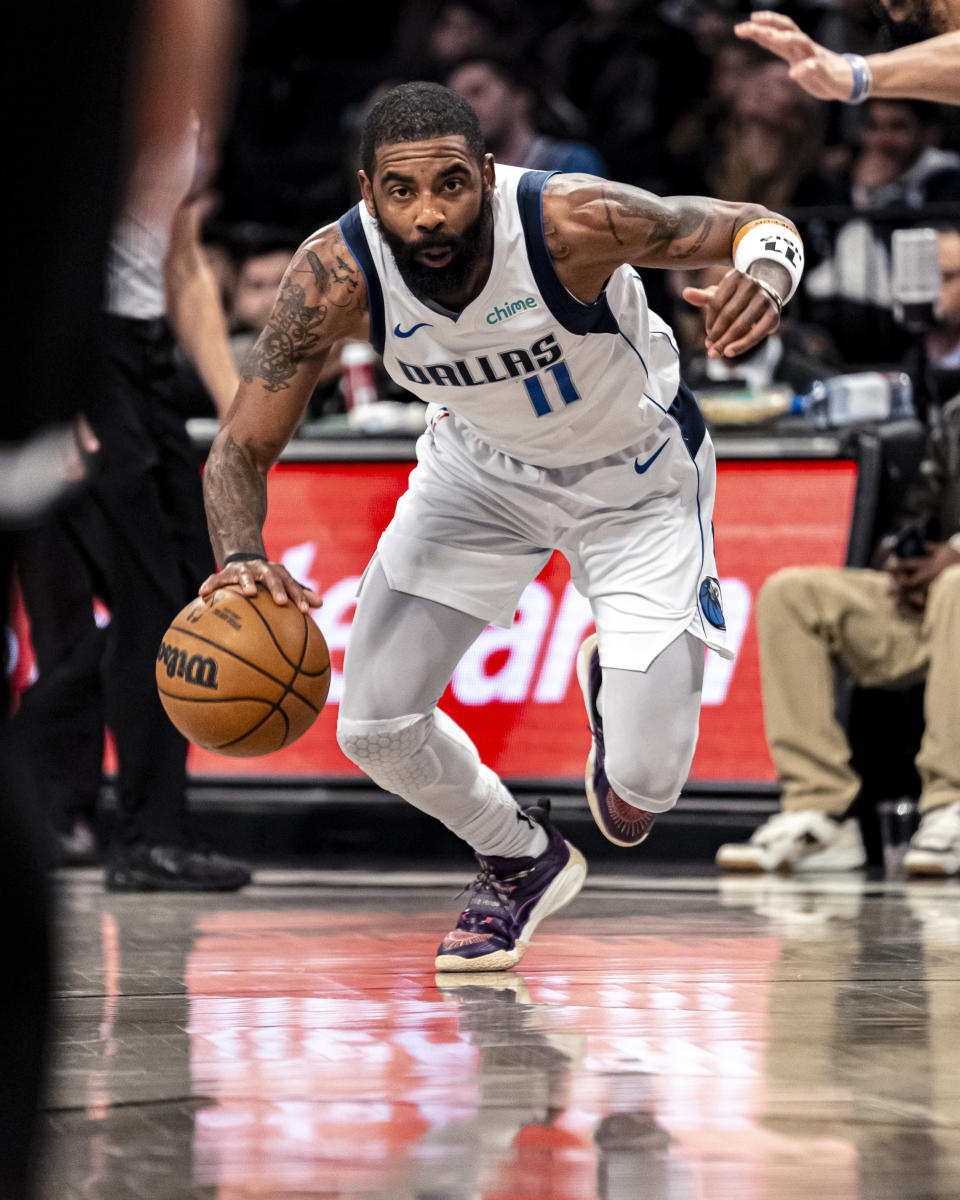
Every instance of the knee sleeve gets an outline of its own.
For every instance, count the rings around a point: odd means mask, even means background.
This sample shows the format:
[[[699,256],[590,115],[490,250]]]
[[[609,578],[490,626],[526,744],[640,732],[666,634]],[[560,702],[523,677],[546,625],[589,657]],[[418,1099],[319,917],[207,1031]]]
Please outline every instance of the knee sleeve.
[[[428,787],[440,777],[440,762],[426,744],[432,722],[432,714],[409,714],[386,720],[355,720],[340,718],[337,729],[338,744],[346,756],[385,790],[402,795],[409,791]]]
[[[441,782],[448,787],[469,786],[479,764],[477,752],[468,736],[440,710],[424,714],[409,714],[385,720],[357,720],[340,717],[336,737],[344,754],[384,789],[407,798],[431,788]]]

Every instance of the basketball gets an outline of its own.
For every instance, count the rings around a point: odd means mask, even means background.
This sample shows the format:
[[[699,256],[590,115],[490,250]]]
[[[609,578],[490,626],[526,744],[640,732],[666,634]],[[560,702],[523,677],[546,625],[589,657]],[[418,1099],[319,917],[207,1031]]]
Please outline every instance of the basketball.
[[[227,756],[250,757],[272,753],[295,741],[311,726],[325,703],[330,683],[330,660],[326,642],[312,618],[290,603],[278,606],[263,586],[251,597],[233,588],[220,589],[205,601],[197,597],[174,618],[159,647],[156,664],[156,680],[163,708],[176,728],[194,744]]]

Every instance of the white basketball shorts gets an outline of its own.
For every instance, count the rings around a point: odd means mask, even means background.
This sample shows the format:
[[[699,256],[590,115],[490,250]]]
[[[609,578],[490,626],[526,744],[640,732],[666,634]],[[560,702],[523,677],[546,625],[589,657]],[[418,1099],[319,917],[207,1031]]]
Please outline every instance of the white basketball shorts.
[[[584,465],[551,469],[526,464],[489,447],[445,409],[431,405],[427,430],[417,442],[417,465],[378,546],[378,556],[391,589],[434,600],[502,627],[511,626],[521,593],[557,549],[568,559],[574,586],[589,600],[597,627],[602,666],[645,671],[656,656],[686,629],[726,658],[730,658],[716,569],[712,520],[716,473],[714,449],[707,435],[692,458],[674,420],[666,414],[641,443]]]

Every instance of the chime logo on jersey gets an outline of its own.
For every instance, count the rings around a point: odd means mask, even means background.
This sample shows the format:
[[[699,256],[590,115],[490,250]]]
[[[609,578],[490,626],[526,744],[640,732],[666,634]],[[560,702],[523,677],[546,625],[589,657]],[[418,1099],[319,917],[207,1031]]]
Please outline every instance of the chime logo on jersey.
[[[563,352],[554,334],[550,333],[538,339],[531,346],[507,349],[448,362],[417,364],[397,359],[399,368],[410,382],[421,386],[468,387],[507,382],[514,379],[522,381],[538,417],[554,411],[544,385],[551,382],[564,406],[580,399],[563,357]]]

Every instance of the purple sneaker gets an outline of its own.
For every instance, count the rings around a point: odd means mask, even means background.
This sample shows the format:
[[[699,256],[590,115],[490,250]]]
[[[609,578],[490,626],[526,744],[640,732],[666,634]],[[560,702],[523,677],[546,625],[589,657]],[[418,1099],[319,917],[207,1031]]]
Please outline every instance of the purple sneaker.
[[[579,893],[586,876],[586,861],[578,850],[567,842],[549,822],[549,800],[542,800],[523,811],[545,829],[549,840],[546,850],[537,857],[509,858],[476,855],[481,868],[471,887],[468,903],[454,928],[441,942],[435,962],[436,971],[499,971],[514,967],[523,956],[535,929],[542,920],[567,904]]]
[[[624,802],[610,786],[604,767],[604,744],[602,720],[596,706],[602,678],[596,634],[591,634],[582,642],[577,655],[577,675],[583,695],[592,734],[592,746],[586,763],[585,780],[586,794],[591,812],[600,830],[609,841],[621,847],[630,847],[640,844],[648,836],[656,815]]]

